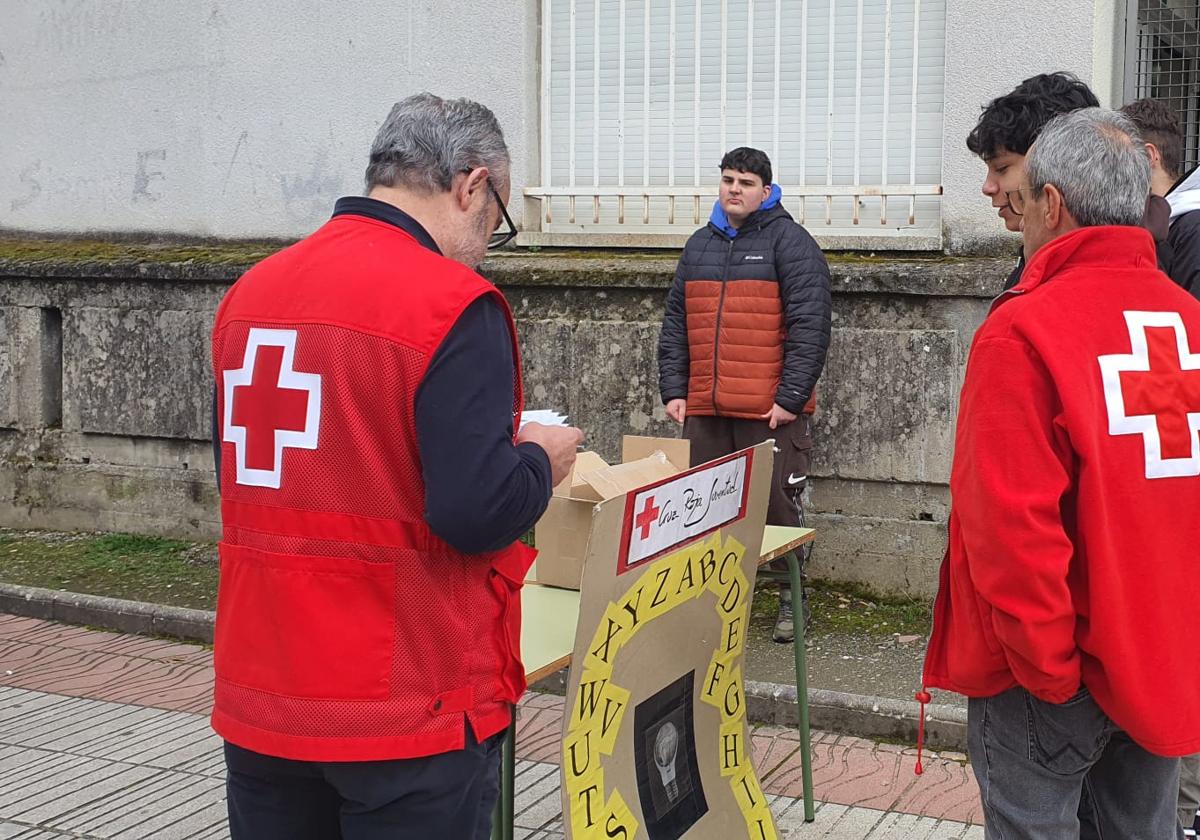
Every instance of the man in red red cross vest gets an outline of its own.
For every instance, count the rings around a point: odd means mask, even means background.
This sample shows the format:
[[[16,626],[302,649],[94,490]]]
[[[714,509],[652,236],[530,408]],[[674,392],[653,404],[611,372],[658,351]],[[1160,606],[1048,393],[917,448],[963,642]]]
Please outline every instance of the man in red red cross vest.
[[[580,430],[520,424],[522,383],[515,327],[503,295],[473,270],[490,244],[502,244],[516,234],[503,205],[509,194],[509,157],[497,119],[480,104],[423,94],[398,102],[376,136],[366,174],[367,196],[340,198],[331,220],[308,238],[260,263],[238,281],[219,306],[213,334],[216,435],[223,527],[215,649],[214,729],[226,740],[230,826],[234,840],[487,838],[498,790],[499,742],[526,684],[520,657],[520,589],[534,552],[518,541],[540,516],[574,459]]]
[[[1127,117],[1091,107],[1051,120],[1032,147],[1019,188],[1009,193],[1012,210],[1021,214],[1026,266],[1019,285],[998,298],[974,339],[963,386],[951,483],[953,505],[924,682],[969,696],[968,733],[972,764],[980,785],[988,838],[1182,838],[1176,812],[1180,756],[1200,751],[1200,651],[1177,607],[1200,600],[1200,305],[1157,269],[1154,242],[1140,224],[1150,179],[1147,151]]]

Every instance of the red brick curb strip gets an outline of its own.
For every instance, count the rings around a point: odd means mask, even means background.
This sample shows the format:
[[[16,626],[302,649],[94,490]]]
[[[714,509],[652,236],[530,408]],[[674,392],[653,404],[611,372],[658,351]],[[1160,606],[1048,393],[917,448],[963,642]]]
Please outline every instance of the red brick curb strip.
[[[0,613],[106,629],[131,634],[165,636],[212,644],[215,612],[10,584],[0,582]],[[820,689],[809,689],[810,723],[816,729],[865,737],[915,742],[919,712],[917,702],[858,695]],[[748,717],[755,722],[796,727],[798,718],[796,686],[746,681]],[[926,742],[933,749],[966,751],[966,711],[958,707],[935,705],[927,707]],[[560,694],[564,675],[554,675],[542,684]]]

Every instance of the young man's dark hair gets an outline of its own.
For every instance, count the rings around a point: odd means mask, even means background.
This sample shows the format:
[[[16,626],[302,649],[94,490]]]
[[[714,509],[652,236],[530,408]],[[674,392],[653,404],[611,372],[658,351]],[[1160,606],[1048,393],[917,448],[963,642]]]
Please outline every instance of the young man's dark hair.
[[[760,150],[748,147],[740,147],[727,152],[722,159],[719,166],[720,170],[732,169],[738,171],[758,175],[762,180],[764,187],[772,184],[772,172],[771,163],[766,153]]]
[[[1019,185],[1024,157],[1047,123],[1056,116],[1087,107],[1097,107],[1098,100],[1089,88],[1073,74],[1061,71],[1029,77],[1009,93],[994,99],[984,107],[978,123],[967,138],[967,147],[985,162],[987,171],[981,190],[988,198],[1009,231],[1015,233],[1021,230],[1021,215],[1014,210],[1008,197]],[[1013,288],[1019,282],[1025,261],[1022,256],[1004,284],[1004,290]]]
[[[1124,106],[1121,110],[1136,126],[1149,153],[1152,175],[1151,195],[1147,207],[1147,226],[1155,237],[1160,268],[1175,282],[1194,296],[1200,299],[1200,171],[1194,170],[1182,179],[1183,138],[1180,123],[1175,111],[1163,102],[1145,98]]]
[[[1173,181],[1180,177],[1183,154],[1183,142],[1182,131],[1178,116],[1174,109],[1163,102],[1150,98],[1144,98],[1123,106],[1120,111],[1133,121],[1145,142],[1156,147],[1160,156],[1162,169]]]
[[[1025,80],[1010,93],[993,100],[984,107],[978,123],[967,138],[967,147],[986,161],[1004,149],[1022,155],[1026,154],[1046,123],[1055,116],[1082,108],[1099,106],[1099,102],[1088,86],[1071,73],[1061,71],[1053,73],[1036,75]]]

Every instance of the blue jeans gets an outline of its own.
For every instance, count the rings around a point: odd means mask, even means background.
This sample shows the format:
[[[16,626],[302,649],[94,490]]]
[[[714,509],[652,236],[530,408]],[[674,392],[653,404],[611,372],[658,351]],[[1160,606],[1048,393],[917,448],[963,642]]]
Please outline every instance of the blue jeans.
[[[499,795],[499,759],[504,732],[476,744],[468,728],[466,748],[423,758],[382,761],[352,762],[304,762],[267,756],[226,743],[227,800],[232,840],[458,840],[486,840],[490,835],[492,812]]]
[[[968,733],[970,758],[980,787],[988,840],[1063,840],[1082,837],[1103,840],[1183,840],[1177,814],[1180,760],[1153,755],[1134,743],[1097,705],[1085,687],[1063,704],[1048,704],[1018,687],[989,698],[971,698],[968,707]]]

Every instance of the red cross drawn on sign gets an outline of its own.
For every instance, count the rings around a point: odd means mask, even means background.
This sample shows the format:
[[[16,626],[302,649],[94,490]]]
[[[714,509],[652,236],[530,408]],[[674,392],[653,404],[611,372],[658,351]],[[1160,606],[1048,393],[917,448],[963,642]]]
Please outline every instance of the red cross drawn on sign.
[[[282,480],[283,449],[288,448],[316,449],[320,419],[321,377],[316,374],[299,372],[294,369],[296,330],[250,329],[242,368],[224,371],[225,441],[233,443],[235,450],[237,484],[280,488]]]
[[[1133,353],[1099,357],[1107,407],[1110,435],[1143,435],[1147,478],[1200,476],[1200,354],[1191,352],[1187,333],[1180,314],[1173,312],[1124,312]]]
[[[654,496],[649,496],[646,500],[641,512],[637,514],[634,525],[641,530],[640,539],[644,541],[648,538],[652,527],[660,513],[660,509],[654,505]]]

